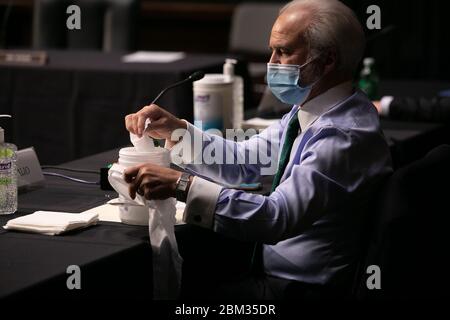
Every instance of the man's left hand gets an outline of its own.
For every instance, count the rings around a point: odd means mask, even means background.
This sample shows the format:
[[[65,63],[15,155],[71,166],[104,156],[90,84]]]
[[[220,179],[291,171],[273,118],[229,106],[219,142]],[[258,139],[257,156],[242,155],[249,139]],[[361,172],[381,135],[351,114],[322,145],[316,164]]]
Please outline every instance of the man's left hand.
[[[125,181],[130,184],[129,191],[130,196],[133,200],[137,193],[149,200],[160,200],[175,197],[176,184],[181,174],[181,172],[172,169],[150,164],[143,164],[132,167],[125,170],[124,175]]]

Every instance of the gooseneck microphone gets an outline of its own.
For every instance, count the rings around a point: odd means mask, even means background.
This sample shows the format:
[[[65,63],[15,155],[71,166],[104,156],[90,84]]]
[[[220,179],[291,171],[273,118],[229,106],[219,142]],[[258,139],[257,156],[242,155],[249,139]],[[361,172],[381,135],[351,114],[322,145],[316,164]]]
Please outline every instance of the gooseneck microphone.
[[[151,104],[155,104],[167,91],[171,89],[179,86],[183,84],[189,82],[193,82],[202,79],[204,76],[205,75],[203,71],[197,71],[195,72],[185,79],[168,86],[169,87],[164,88],[158,95],[151,103]]]

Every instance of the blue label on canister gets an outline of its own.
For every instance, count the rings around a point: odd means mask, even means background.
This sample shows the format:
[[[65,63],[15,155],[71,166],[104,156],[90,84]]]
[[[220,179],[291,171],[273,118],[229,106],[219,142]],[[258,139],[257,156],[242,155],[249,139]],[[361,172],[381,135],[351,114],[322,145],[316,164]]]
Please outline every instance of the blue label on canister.
[[[223,109],[222,98],[220,94],[208,93],[199,93],[194,96],[194,125],[204,131],[210,129],[214,129],[223,130]]]

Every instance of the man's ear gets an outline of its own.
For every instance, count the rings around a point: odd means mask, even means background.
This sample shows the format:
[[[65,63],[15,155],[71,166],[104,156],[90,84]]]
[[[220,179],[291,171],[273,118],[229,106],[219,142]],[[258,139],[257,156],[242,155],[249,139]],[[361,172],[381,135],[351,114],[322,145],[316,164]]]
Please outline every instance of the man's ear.
[[[324,69],[324,73],[326,74],[336,69],[337,65],[337,52],[335,48],[330,48],[324,56],[323,63]]]

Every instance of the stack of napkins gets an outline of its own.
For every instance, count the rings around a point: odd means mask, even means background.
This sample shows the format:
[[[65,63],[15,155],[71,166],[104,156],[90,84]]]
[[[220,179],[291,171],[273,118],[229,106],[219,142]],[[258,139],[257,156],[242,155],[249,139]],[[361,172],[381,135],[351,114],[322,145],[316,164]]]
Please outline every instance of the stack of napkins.
[[[14,230],[25,231],[44,234],[47,235],[57,235],[72,230],[89,226],[97,223],[98,219],[98,214],[94,213],[69,213],[45,211],[36,211],[35,213],[10,220],[7,223],[3,228],[9,230]]]

